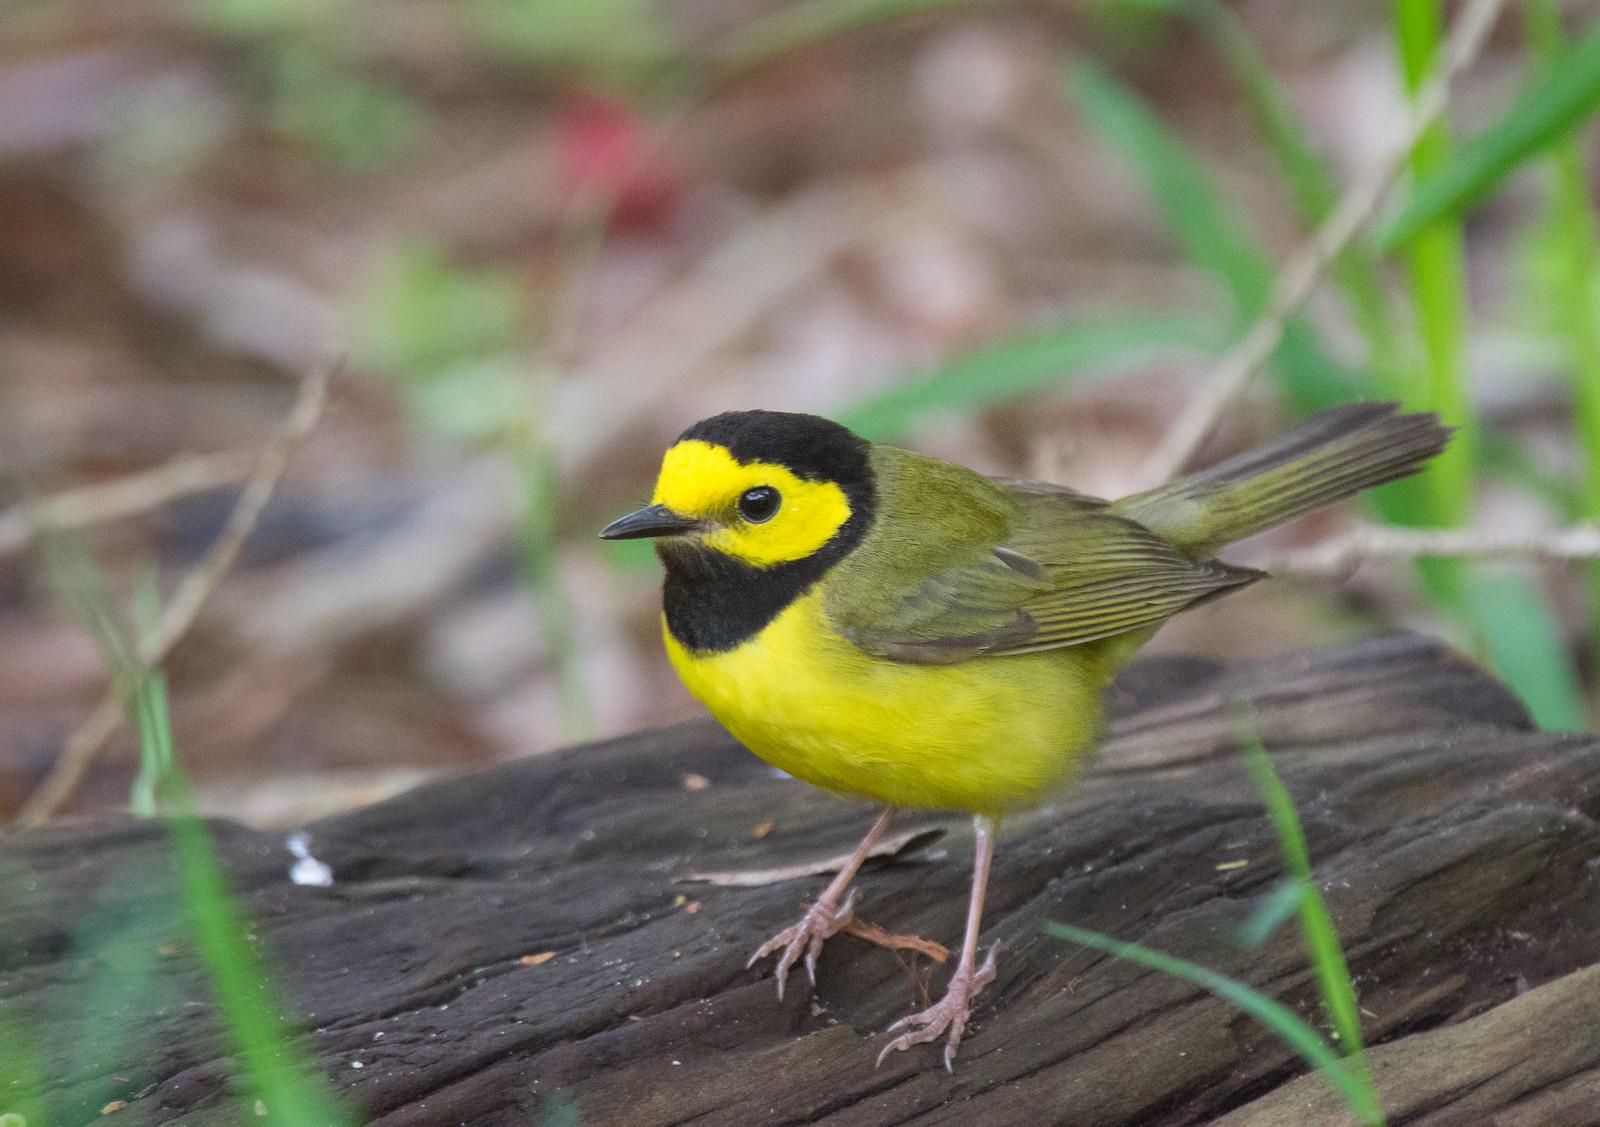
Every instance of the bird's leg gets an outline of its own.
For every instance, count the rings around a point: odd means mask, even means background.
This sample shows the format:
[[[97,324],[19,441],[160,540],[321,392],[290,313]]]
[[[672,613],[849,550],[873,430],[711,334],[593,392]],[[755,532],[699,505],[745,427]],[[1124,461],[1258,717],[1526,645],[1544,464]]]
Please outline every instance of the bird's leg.
[[[804,952],[807,973],[814,986],[816,979],[815,967],[824,941],[850,925],[853,920],[854,889],[841,906],[838,901],[840,896],[888,828],[895,812],[895,807],[887,807],[815,903],[809,907],[799,923],[784,930],[767,941],[748,959],[747,968],[769,954],[782,949],[775,971],[778,996],[782,998],[788,971]]]
[[[996,975],[995,961],[1000,945],[998,941],[992,944],[981,967],[975,967],[977,947],[987,883],[993,852],[993,837],[998,827],[998,819],[976,814],[974,821],[976,840],[974,872],[965,931],[960,960],[941,1001],[928,1009],[902,1019],[891,1026],[888,1033],[910,1028],[885,1046],[878,1059],[879,1065],[891,1050],[904,1050],[915,1044],[934,1041],[948,1029],[949,1033],[944,1055],[946,1069],[953,1072],[953,1060],[970,1014],[971,1001]]]

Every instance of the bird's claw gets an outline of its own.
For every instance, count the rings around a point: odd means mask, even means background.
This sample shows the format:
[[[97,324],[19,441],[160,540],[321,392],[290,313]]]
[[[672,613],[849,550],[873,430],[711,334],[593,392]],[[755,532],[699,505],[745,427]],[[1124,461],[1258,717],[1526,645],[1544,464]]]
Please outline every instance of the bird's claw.
[[[932,1042],[948,1029],[949,1035],[943,1056],[946,1069],[953,1072],[953,1061],[970,1015],[971,1002],[996,975],[996,958],[1000,945],[997,941],[989,949],[982,965],[975,971],[958,970],[951,980],[943,998],[932,1007],[901,1019],[890,1026],[887,1032],[891,1034],[903,1029],[909,1030],[886,1045],[876,1059],[879,1066],[892,1050],[905,1050],[915,1044]]]
[[[788,972],[804,953],[805,966],[811,983],[816,984],[816,966],[824,941],[848,927],[854,920],[853,907],[857,891],[852,888],[841,906],[819,901],[811,906],[797,924],[785,929],[764,943],[747,962],[747,969],[765,956],[782,949],[775,971],[778,998],[782,999]]]

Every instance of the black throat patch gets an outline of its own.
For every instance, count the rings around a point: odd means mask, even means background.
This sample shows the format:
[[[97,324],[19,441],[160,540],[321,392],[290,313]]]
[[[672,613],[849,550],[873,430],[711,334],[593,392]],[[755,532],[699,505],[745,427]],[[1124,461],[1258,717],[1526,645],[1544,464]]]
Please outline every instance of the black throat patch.
[[[822,547],[807,557],[762,569],[688,538],[662,538],[655,543],[666,571],[662,603],[668,630],[679,644],[694,652],[726,652],[754,637],[858,545],[871,525],[875,508],[875,489],[868,456],[869,444],[840,425],[818,417],[767,412],[739,412],[716,416],[693,426],[681,436],[721,444],[741,462],[760,461],[784,464],[803,479],[835,481],[846,495],[851,515]]]
[[[656,547],[667,572],[663,590],[663,608],[667,627],[676,641],[690,651],[719,652],[731,650],[760,632],[790,604],[810,589],[849,549],[835,550],[838,535],[821,550],[803,559],[762,569],[700,544],[685,541],[661,540]]]

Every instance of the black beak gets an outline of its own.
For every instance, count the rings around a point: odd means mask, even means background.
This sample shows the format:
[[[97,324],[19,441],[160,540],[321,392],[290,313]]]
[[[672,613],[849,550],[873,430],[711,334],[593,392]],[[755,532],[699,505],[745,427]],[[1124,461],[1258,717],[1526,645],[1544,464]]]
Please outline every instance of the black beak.
[[[650,538],[683,534],[700,528],[701,524],[697,519],[681,516],[660,503],[639,509],[614,521],[601,530],[598,537],[608,540]]]

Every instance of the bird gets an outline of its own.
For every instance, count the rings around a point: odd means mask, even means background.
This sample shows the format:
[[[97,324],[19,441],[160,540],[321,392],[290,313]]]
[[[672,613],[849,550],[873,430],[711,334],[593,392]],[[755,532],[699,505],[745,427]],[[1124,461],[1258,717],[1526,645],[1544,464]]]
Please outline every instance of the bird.
[[[661,623],[667,655],[690,692],[747,748],[783,772],[831,792],[870,799],[884,808],[867,835],[801,919],[760,946],[748,966],[775,952],[779,998],[790,968],[803,956],[813,985],[822,944],[854,921],[855,892],[846,889],[901,807],[956,811],[972,815],[975,840],[973,874],[961,953],[941,1001],[894,1024],[879,1057],[945,1036],[944,1065],[951,1070],[976,997],[995,977],[998,940],[977,960],[985,892],[1001,818],[1039,805],[1082,772],[1103,733],[1102,689],[1172,615],[1264,578],[1264,572],[1218,560],[1220,548],[1359,491],[1416,473],[1448,443],[1451,432],[1434,413],[1401,413],[1398,402],[1360,402],[1319,411],[1271,443],[1140,493],[1109,502],[1054,484],[989,477],[950,461],[863,439],[836,421],[808,414],[755,410],[724,412],[691,425],[665,452],[650,503],[604,527],[603,539],[651,538],[664,568]]]

